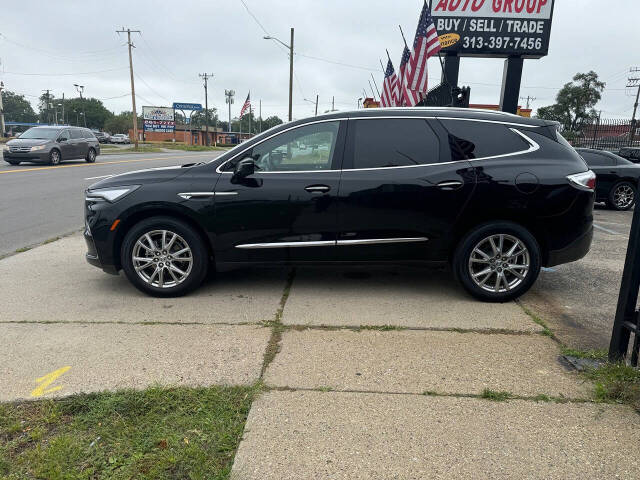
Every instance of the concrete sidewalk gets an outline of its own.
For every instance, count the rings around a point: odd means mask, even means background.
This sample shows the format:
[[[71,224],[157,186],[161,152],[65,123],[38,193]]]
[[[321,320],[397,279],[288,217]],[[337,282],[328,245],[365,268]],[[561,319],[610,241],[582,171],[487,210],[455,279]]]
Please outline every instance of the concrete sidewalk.
[[[265,384],[265,392],[253,403],[232,472],[233,479],[340,478],[348,479],[429,478],[640,478],[640,416],[627,407],[591,403],[594,387],[561,361],[559,345],[516,304],[483,304],[470,299],[447,273],[397,268],[358,270],[334,268],[326,270],[299,268],[291,278],[287,269],[236,272],[217,276],[192,295],[172,300],[144,297],[123,278],[110,276],[84,263],[82,238],[73,236],[0,260],[0,400],[57,396],[124,387],[142,388],[151,385]],[[501,402],[488,400],[493,391],[517,398]]]

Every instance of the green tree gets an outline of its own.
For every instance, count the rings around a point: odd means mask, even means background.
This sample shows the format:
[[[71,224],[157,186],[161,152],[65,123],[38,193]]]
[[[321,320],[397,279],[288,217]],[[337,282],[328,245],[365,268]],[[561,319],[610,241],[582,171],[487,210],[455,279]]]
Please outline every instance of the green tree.
[[[131,111],[124,111],[117,115],[113,115],[105,121],[103,129],[110,134],[114,134],[118,133],[127,134],[133,126],[132,113]],[[142,131],[143,124],[142,119],[139,115],[137,118],[138,129]]]
[[[271,116],[264,119],[262,121],[262,129],[263,131],[283,123],[283,120],[281,119],[277,116]]]
[[[84,126],[85,122],[83,117],[86,116],[86,125],[88,128],[103,129],[106,121],[114,116],[103,104],[100,100],[93,98],[70,98],[64,100],[45,93],[40,97],[39,108],[39,117],[41,122],[46,123],[53,123],[56,119],[56,114],[59,123],[67,123],[75,125]],[[65,119],[61,118],[64,105]]]
[[[607,84],[599,80],[598,74],[592,70],[587,73],[578,73],[573,77],[573,81],[565,84],[557,95],[555,104],[538,109],[537,117],[560,122],[568,136],[579,134],[583,124],[592,122],[598,116],[594,108],[601,98],[601,94]]]
[[[10,91],[3,90],[2,95],[3,109],[6,121],[25,122],[31,123],[36,121],[38,117],[34,111],[29,101],[23,96]]]

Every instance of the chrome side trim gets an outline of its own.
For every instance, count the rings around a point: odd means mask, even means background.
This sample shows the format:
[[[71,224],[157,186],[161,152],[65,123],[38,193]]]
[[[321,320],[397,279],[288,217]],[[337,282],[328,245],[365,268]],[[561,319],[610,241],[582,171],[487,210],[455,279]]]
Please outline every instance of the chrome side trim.
[[[220,196],[237,195],[239,192],[231,191],[222,191],[220,192],[188,192],[178,193],[177,195],[182,198],[186,200],[193,198],[204,198],[216,196]]]
[[[428,241],[428,237],[409,237],[405,238],[394,238],[372,239],[341,240],[336,241],[337,246],[344,245],[361,245],[378,244],[401,243],[408,243],[423,242]]]
[[[445,181],[447,182],[442,182],[437,184],[436,186],[439,187],[453,187],[462,185],[462,182],[460,181]]]
[[[330,241],[311,241],[289,242],[261,243],[248,244],[244,244],[236,245],[235,249],[236,248],[243,249],[254,249],[271,248],[302,247],[329,246],[335,246],[335,240]]]
[[[372,239],[343,240],[321,241],[309,241],[287,242],[262,243],[244,244],[239,244],[234,248],[245,249],[280,248],[314,247],[319,246],[361,245],[399,243],[406,243],[423,242],[428,241],[428,237],[409,237],[407,238],[394,238]]]

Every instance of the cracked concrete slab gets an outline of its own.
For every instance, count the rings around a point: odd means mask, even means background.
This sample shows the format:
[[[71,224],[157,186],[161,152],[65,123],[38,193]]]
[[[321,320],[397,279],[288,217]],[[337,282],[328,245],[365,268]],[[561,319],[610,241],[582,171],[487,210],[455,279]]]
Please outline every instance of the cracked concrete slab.
[[[591,385],[559,361],[560,349],[553,341],[540,335],[513,335],[404,330],[400,331],[364,331],[307,329],[300,331],[288,331],[283,334],[280,351],[268,368],[265,377],[267,384],[281,387],[304,388],[328,388],[346,390],[407,393],[423,393],[427,391],[461,394],[479,394],[486,388],[499,391],[506,391],[523,396],[545,395],[573,398],[590,398]]]
[[[534,479],[633,478],[640,476],[640,417],[627,407],[596,404],[559,404],[528,401],[493,402],[481,399],[406,395],[272,391],[258,398],[252,406],[242,441],[237,452],[231,476],[232,480],[307,479],[423,479],[480,478],[503,479],[523,478]]]
[[[134,288],[122,273],[118,276],[112,276],[86,263],[84,256],[86,249],[83,238],[78,234],[0,260],[0,285],[1,321],[45,321],[106,322],[110,321],[137,322],[245,323],[272,320],[277,312],[286,281],[287,269],[244,270],[220,274],[204,283],[197,291],[185,297],[160,299],[148,296]]]
[[[423,269],[395,268],[374,268],[365,270],[344,268],[327,269],[301,268],[297,271],[283,315],[282,323],[290,325],[319,325],[334,326],[389,325],[420,328],[503,329],[518,331],[540,331],[541,327],[533,322],[529,316],[516,304],[512,302],[503,304],[481,303],[467,295],[460,285],[452,279],[450,273]]]
[[[271,333],[267,328],[255,326],[202,325],[54,324],[15,324],[3,323],[0,327],[0,401],[40,397],[66,396],[74,393],[129,388],[144,388],[155,384],[168,385],[205,386],[216,384],[247,385],[258,380],[266,347]]]

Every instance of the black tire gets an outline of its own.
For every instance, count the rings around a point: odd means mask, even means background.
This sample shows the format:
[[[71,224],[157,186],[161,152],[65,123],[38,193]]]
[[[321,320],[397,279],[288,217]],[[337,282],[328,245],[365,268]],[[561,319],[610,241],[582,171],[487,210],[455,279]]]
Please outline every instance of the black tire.
[[[49,155],[49,163],[52,165],[59,165],[62,159],[60,151],[57,149],[52,149]]]
[[[88,163],[94,163],[96,160],[96,152],[94,148],[89,148],[89,149],[85,158],[85,161]]]
[[[453,269],[456,277],[468,293],[480,300],[490,302],[506,302],[514,299],[522,295],[529,290],[539,275],[541,264],[541,255],[538,243],[531,233],[523,227],[512,222],[502,221],[487,223],[474,228],[462,238],[455,252],[453,260]],[[495,260],[495,250],[489,250],[484,247],[491,245],[488,238],[503,235],[503,255],[497,263]],[[526,247],[526,253],[515,255],[507,259],[506,255],[516,243],[514,239]],[[503,265],[520,265],[517,267],[504,269]],[[479,284],[472,277],[472,268],[477,277]],[[489,274],[477,275],[490,268]],[[524,250],[517,246],[514,254]],[[520,264],[528,264],[527,272]],[[478,285],[483,281],[487,282],[484,286]],[[477,252],[476,248],[482,251],[483,255]],[[498,281],[498,275],[502,275],[502,279]],[[498,283],[498,291],[494,290]]]
[[[4,160],[11,165],[15,166],[20,165],[21,162],[20,161],[8,160]]]
[[[607,200],[607,205],[612,209],[622,211],[631,209],[635,205],[636,188],[634,184],[627,181],[622,181],[615,184],[610,191]]]
[[[184,295],[194,290],[201,284],[207,273],[209,265],[209,256],[208,251],[201,237],[191,226],[175,218],[158,216],[143,220],[132,227],[125,236],[121,250],[121,263],[126,276],[133,285],[143,292],[156,297],[172,297]],[[147,233],[162,230],[177,234],[180,238],[179,242],[184,242],[191,251],[192,264],[190,270],[182,281],[176,284],[162,287],[152,284],[160,282],[152,279],[150,284],[148,280],[151,275],[162,263],[153,263],[139,275],[134,266],[133,256],[137,241]],[[171,259],[168,265],[161,267],[169,279]],[[173,265],[188,271],[184,264],[173,263]],[[159,262],[166,261],[167,257],[160,256]],[[151,249],[145,249],[145,255],[152,255],[147,252]],[[143,277],[144,275],[148,277],[146,281]],[[176,244],[171,248],[177,248]],[[174,258],[173,262],[179,262]],[[170,279],[169,284],[174,283]]]

